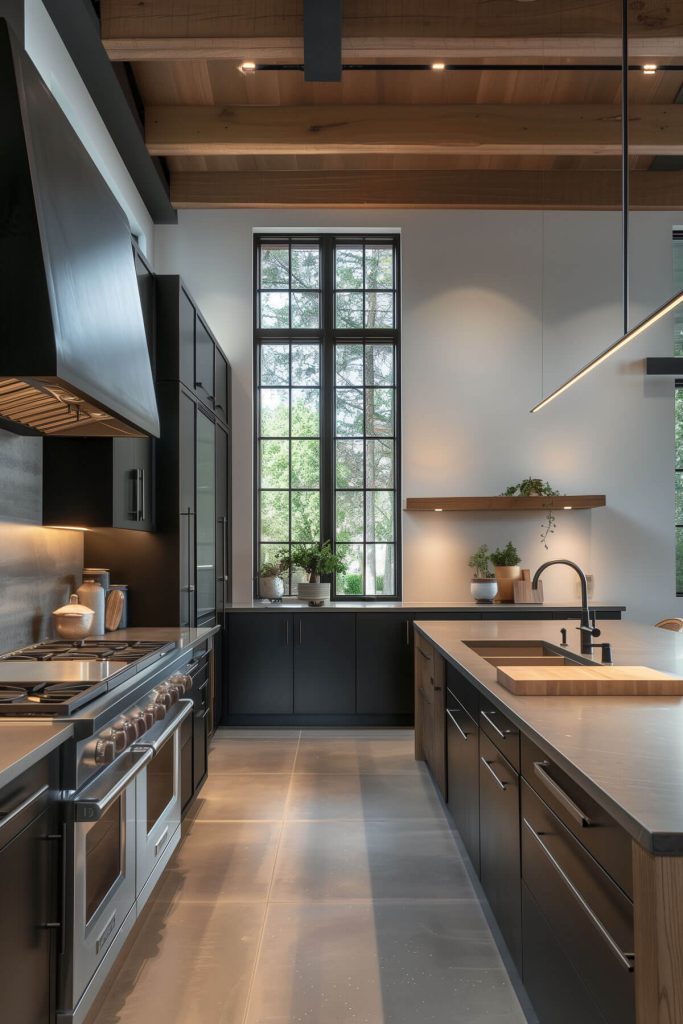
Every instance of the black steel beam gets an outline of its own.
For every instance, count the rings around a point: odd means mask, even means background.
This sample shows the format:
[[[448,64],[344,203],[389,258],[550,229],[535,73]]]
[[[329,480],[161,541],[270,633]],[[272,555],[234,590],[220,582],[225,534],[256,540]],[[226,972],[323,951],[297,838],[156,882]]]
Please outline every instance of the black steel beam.
[[[304,80],[312,82],[328,82],[341,80],[342,66],[341,58],[342,52],[342,0],[304,0]]]
[[[171,204],[168,179],[163,162],[150,156],[145,146],[144,135],[139,119],[123,90],[116,73],[101,42],[99,22],[90,0],[42,0],[120,154],[137,189],[154,222],[158,224],[177,223],[177,213]]]

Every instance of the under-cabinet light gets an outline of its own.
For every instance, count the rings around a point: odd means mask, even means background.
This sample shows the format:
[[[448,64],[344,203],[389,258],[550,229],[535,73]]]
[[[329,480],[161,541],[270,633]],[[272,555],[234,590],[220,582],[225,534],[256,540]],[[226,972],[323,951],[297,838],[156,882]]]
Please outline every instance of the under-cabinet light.
[[[658,65],[654,64],[644,64],[643,67],[643,73],[647,75],[652,75],[656,72]]]
[[[255,62],[251,61],[244,61],[238,65],[238,69],[243,75],[252,74],[256,71],[256,66]]]
[[[579,370],[563,384],[548,395],[529,411],[533,413],[539,411],[605,361],[620,349],[638,336],[683,302],[683,291],[680,291],[619,339]]]
[[[445,70],[445,63],[441,62],[435,62],[431,64],[431,69],[435,71],[441,71]]]

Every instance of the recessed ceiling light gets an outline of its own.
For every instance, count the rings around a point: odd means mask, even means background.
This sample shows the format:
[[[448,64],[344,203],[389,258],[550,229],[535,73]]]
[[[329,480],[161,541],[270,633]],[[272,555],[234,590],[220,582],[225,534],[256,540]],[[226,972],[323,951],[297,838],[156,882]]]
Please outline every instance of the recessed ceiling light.
[[[644,64],[643,67],[643,73],[647,75],[652,75],[656,72],[658,65],[654,64]]]
[[[564,508],[562,509],[567,510],[572,510],[572,506],[571,505],[567,505],[562,507]]]
[[[255,73],[256,68],[256,64],[252,61],[245,61],[238,65],[238,69],[241,73],[246,75]]]
[[[445,69],[445,63],[441,62],[436,62],[431,65],[432,70],[437,71],[441,71]]]
[[[443,510],[443,508],[435,508],[434,511],[437,512],[442,512]]]

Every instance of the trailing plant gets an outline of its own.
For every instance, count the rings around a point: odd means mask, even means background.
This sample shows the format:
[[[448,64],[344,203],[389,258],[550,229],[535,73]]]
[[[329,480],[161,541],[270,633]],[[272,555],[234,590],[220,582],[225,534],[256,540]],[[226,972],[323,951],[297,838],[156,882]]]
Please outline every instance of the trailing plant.
[[[487,544],[482,544],[471,556],[468,562],[468,566],[474,570],[473,579],[486,580],[492,579],[496,576],[490,567],[490,556]]]
[[[283,560],[288,568],[301,568],[307,575],[307,582],[320,582],[320,577],[335,573],[339,574],[344,572],[347,564],[345,559],[332,550],[331,542],[327,541],[321,544],[297,545],[292,548],[291,555],[286,555]]]
[[[499,548],[492,552],[490,556],[490,560],[494,566],[503,566],[510,567],[519,565],[521,558],[516,548],[510,540],[504,548]]]
[[[538,478],[526,478],[519,483],[510,486],[503,492],[503,496],[520,496],[527,497],[532,496],[549,497],[557,497],[560,492],[552,487],[549,483]],[[540,536],[541,542],[547,550],[549,536],[555,532],[556,526],[556,516],[552,507],[547,507],[545,522]]]

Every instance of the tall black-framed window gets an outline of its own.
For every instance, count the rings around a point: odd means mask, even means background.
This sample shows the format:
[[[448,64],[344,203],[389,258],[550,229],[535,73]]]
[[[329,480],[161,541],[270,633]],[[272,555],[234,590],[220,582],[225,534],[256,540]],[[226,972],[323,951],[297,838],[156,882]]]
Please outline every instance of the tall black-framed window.
[[[400,330],[399,237],[374,235],[256,235],[254,315],[255,353],[255,570],[295,544],[330,539],[348,567],[332,583],[335,598],[397,598],[401,592],[400,509]]]
[[[676,592],[677,596],[683,596],[683,380],[675,380],[675,534]],[[683,232],[676,230],[673,234],[673,276],[675,289],[683,289]],[[674,356],[683,356],[683,315],[676,313],[673,320],[674,338]]]

